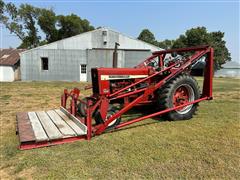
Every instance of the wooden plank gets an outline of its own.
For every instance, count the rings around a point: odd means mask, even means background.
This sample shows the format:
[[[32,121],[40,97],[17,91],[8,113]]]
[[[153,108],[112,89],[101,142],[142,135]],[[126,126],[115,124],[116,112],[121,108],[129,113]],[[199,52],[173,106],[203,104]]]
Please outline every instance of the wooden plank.
[[[65,114],[72,120],[86,133],[87,133],[87,126],[81,122],[78,120],[80,119],[78,119],[67,111],[65,108],[61,107],[60,106],[60,110]]]
[[[65,120],[66,123],[75,131],[77,135],[85,135],[86,133],[71,119],[59,109],[57,109],[55,110],[58,115],[61,116],[62,119]]]
[[[47,113],[51,119],[55,124],[61,133],[65,136],[75,136],[77,135],[61,117],[53,110],[49,110],[48,112],[47,110]]]
[[[43,111],[39,111],[41,112],[36,112],[37,116],[38,116],[39,120],[40,121],[48,136],[50,140],[58,139],[63,138],[63,135],[61,133],[55,125],[51,120],[49,116]]]
[[[28,114],[25,112],[21,113],[17,113],[16,117],[17,121],[17,129],[19,137],[19,139],[21,143],[34,141],[36,140],[32,127],[31,123],[28,117]]]
[[[41,124],[41,123],[38,118],[35,112],[28,112],[28,116],[30,120],[34,134],[36,138],[36,141],[47,141],[48,139],[48,137],[45,132]]]

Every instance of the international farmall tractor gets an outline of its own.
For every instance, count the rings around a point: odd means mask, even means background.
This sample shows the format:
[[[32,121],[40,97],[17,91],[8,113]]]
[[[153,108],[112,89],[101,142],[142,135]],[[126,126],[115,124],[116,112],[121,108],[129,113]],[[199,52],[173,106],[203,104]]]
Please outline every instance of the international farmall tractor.
[[[18,131],[20,139],[20,149],[28,149],[74,141],[81,139],[90,139],[107,131],[121,128],[126,126],[149,118],[156,117],[174,121],[191,119],[196,111],[200,101],[212,99],[213,54],[213,48],[206,46],[195,47],[156,51],[151,56],[138,65],[132,68],[116,68],[116,61],[113,62],[114,68],[91,68],[92,90],[92,95],[84,98],[80,98],[80,90],[75,88],[69,92],[65,89],[61,99],[61,109],[37,112],[19,113],[17,116]],[[146,106],[151,104],[155,112],[130,120],[121,119],[122,115],[127,113],[131,109],[137,106]],[[200,61],[204,61],[205,65],[203,85],[201,92],[197,82],[191,74],[192,68]]]

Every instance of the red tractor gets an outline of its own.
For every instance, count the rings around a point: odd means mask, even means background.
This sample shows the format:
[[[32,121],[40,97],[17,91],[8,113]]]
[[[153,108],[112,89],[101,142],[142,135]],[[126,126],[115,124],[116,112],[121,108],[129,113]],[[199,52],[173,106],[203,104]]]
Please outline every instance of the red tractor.
[[[199,47],[185,48],[180,49],[164,50],[152,53],[153,55],[134,68],[94,68],[91,70],[92,80],[92,95],[83,99],[78,99],[80,91],[75,89],[69,93],[65,89],[62,99],[62,107],[66,109],[84,123],[88,128],[88,139],[103,132],[107,129],[117,129],[136,122],[152,117],[160,115],[167,120],[183,120],[192,118],[197,108],[198,102],[212,99],[213,52],[212,48],[208,46],[203,46]],[[142,117],[125,122],[121,122],[121,116],[135,106],[144,106],[148,104],[154,105],[156,112]],[[191,74],[191,70],[194,65],[204,58],[205,62],[204,82],[202,92],[200,92],[197,82]],[[66,102],[68,97],[72,97],[70,109],[66,107]],[[94,119],[95,123],[91,123]]]
[[[20,149],[28,149],[74,141],[81,139],[90,139],[94,136],[102,133],[107,130],[112,130],[121,128],[130,124],[138,122],[148,118],[159,116],[168,120],[184,120],[192,118],[197,109],[198,104],[200,101],[212,99],[213,56],[213,48],[205,45],[200,47],[196,47],[166,50],[154,52],[152,56],[133,68],[95,68],[91,69],[92,85],[92,95],[84,98],[80,98],[80,90],[75,88],[69,92],[65,89],[61,99],[61,108],[56,110],[36,112],[21,113],[17,115],[17,128],[21,142]],[[139,106],[145,106],[152,105],[153,112],[143,116],[130,120],[122,120],[121,116],[134,107]],[[197,82],[191,74],[193,67],[201,61],[205,63],[203,86],[201,92],[198,86]],[[116,66],[116,60],[112,64]]]

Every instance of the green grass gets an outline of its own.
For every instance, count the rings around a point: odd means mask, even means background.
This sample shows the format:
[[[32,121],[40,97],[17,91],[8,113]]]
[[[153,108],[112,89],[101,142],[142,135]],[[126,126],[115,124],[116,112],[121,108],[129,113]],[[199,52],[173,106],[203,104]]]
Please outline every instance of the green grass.
[[[0,171],[1,179],[41,179],[45,178],[52,179],[162,179],[238,179],[240,176],[240,104],[240,81],[236,79],[229,79],[219,78],[214,80],[214,100],[202,102],[199,107],[198,113],[192,120],[171,122],[149,119],[127,127],[125,129],[101,135],[94,138],[90,141],[80,141],[72,143],[50,147],[24,151],[17,150],[18,140],[15,134],[15,116],[17,112],[40,110],[44,110],[59,107],[60,96],[64,88],[82,87],[86,84],[81,83],[53,82],[25,82],[1,83],[0,104],[0,115],[1,139],[0,144],[1,160]],[[89,91],[82,91],[86,95],[92,92]]]

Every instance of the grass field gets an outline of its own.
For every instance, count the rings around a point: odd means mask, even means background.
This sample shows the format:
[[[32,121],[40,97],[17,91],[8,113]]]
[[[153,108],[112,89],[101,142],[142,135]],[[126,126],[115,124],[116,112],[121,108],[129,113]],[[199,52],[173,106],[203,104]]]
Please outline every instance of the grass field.
[[[59,107],[60,96],[64,87],[65,88],[81,87],[87,84],[82,83],[42,82],[25,82],[1,83],[0,95],[1,137],[0,146],[1,158],[0,173],[1,179],[83,179],[193,179],[240,179],[240,100],[240,80],[219,78],[214,80],[214,100],[202,102],[199,107],[198,113],[192,120],[171,122],[167,121],[160,121],[151,119],[135,124],[122,130],[97,136],[90,141],[80,141],[72,143],[50,147],[24,151],[17,150],[18,140],[15,134],[15,116],[17,112],[52,109]],[[82,94],[89,94],[89,91]]]

